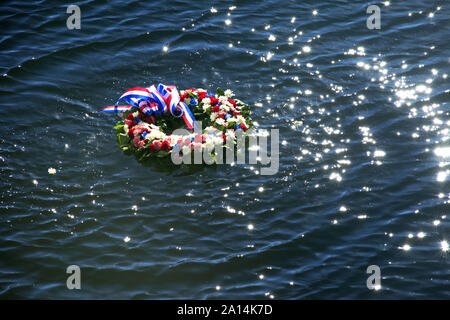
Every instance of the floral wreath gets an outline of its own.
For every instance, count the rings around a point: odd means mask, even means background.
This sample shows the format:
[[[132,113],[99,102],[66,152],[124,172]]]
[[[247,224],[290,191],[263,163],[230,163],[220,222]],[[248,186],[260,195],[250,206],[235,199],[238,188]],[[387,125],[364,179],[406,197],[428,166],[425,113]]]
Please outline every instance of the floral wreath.
[[[123,119],[118,122],[115,127],[119,147],[122,151],[135,154],[140,162],[154,157],[161,158],[168,157],[173,151],[180,152],[184,155],[194,150],[212,149],[219,144],[224,147],[231,142],[236,144],[238,130],[244,133],[253,126],[250,116],[250,106],[238,99],[233,99],[234,93],[230,90],[223,90],[218,88],[216,94],[209,93],[203,89],[190,89],[178,91],[174,86],[166,86],[161,84],[156,87],[152,86],[148,88],[132,88],[126,91],[119,99],[115,105],[103,108],[101,112],[123,112]],[[171,134],[174,130],[182,128],[185,124],[191,131],[181,135]],[[193,132],[195,121],[200,121],[205,128],[200,132]],[[118,106],[121,101],[130,103],[126,106]]]

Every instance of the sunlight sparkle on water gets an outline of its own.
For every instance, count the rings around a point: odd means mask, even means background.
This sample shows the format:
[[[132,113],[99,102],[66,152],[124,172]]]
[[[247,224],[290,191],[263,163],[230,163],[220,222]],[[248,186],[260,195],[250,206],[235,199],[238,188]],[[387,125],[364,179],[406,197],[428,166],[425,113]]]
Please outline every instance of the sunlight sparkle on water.
[[[382,150],[375,150],[374,155],[374,157],[383,157],[387,154]]]
[[[405,251],[409,251],[411,248],[411,246],[409,244],[405,244],[401,247],[398,248]]]
[[[342,179],[341,175],[335,172],[334,172],[330,174],[329,179],[331,180],[335,180],[339,182],[343,180]]]
[[[450,147],[439,147],[435,149],[434,152],[437,156],[445,158],[449,158],[450,156]]]
[[[446,240],[442,240],[440,244],[441,244],[441,248],[443,252],[448,252],[449,248],[449,245],[447,241]]]
[[[436,179],[438,182],[442,182],[446,181],[448,175],[448,171],[442,171],[438,172]]]

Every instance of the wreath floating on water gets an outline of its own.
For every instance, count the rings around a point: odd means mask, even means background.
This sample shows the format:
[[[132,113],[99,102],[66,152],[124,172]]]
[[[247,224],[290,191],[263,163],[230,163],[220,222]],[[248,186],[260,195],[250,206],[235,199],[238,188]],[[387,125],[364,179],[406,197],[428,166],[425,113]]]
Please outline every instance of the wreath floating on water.
[[[162,158],[169,157],[173,150],[185,155],[193,150],[210,150],[213,146],[221,145],[225,148],[230,141],[235,144],[238,131],[244,133],[253,126],[250,116],[250,106],[238,99],[235,99],[232,91],[218,88],[216,94],[210,93],[203,89],[189,89],[178,92],[175,86],[160,85],[147,88],[138,87],[129,89],[120,97],[115,106],[104,107],[101,112],[123,112],[123,119],[116,124],[115,128],[119,147],[123,152],[134,153],[139,161],[155,158]],[[171,134],[177,129],[182,128],[186,125],[189,130],[183,135]],[[202,131],[193,130],[196,121],[201,121]],[[129,105],[123,106],[117,105],[123,101]]]

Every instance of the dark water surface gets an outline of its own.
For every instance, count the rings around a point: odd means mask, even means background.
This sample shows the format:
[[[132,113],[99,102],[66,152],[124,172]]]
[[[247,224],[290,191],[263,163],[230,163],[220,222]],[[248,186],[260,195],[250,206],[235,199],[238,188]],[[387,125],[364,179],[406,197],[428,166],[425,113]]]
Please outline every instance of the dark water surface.
[[[236,299],[449,298],[450,288],[448,245],[450,238],[450,147],[449,82],[446,74],[450,73],[449,8],[446,1],[392,1],[387,7],[384,3],[355,1],[173,1],[165,5],[155,1],[84,1],[77,2],[81,9],[81,30],[67,30],[66,1],[4,1],[0,6],[0,293],[0,298],[158,298]],[[127,88],[160,83],[186,87],[230,88],[243,100],[255,106],[253,118],[263,129],[280,129],[280,170],[275,176],[261,176],[257,165],[223,166],[194,173],[166,172],[143,166],[117,149],[113,128],[117,115],[98,113],[99,108],[113,103]],[[75,264],[82,268],[81,290],[66,289],[66,267]],[[369,30],[366,26],[368,4],[378,4],[381,9],[381,30]],[[368,265],[379,265],[382,277],[380,290],[372,291],[366,287]],[[49,174],[49,168],[56,168],[56,175]]]

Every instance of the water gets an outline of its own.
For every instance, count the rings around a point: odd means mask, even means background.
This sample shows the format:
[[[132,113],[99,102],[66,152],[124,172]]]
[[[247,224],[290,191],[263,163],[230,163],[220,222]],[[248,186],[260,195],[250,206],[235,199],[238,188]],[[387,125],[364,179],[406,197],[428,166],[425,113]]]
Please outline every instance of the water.
[[[56,1],[17,1],[1,4],[0,76],[0,195],[0,298],[160,298],[233,299],[449,298],[450,278],[448,251],[450,182],[449,45],[448,3],[441,1],[393,1],[388,5],[381,3],[381,30],[369,30],[366,26],[366,1],[234,1],[175,1],[166,6],[149,2],[81,1],[81,30],[67,30],[67,4]],[[153,167],[144,167],[115,148],[114,115],[97,113],[101,107],[112,104],[127,88],[162,82],[180,87],[230,88],[243,100],[255,106],[253,118],[263,129],[280,129],[280,170],[275,176],[259,176],[257,166],[226,166],[194,172],[163,172]],[[75,264],[81,267],[81,290],[66,289],[66,267]],[[379,265],[381,272],[381,289],[374,291],[366,287],[368,265]]]

